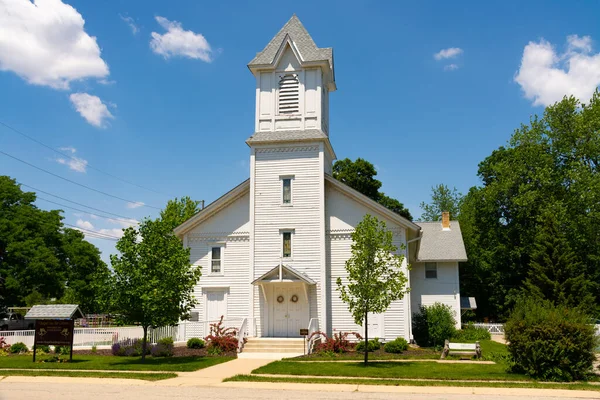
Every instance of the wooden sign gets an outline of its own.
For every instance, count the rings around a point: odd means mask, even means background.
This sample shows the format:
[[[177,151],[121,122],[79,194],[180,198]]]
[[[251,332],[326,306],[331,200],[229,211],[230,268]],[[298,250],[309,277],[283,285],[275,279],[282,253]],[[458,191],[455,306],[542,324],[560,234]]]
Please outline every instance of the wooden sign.
[[[300,335],[303,336],[307,336],[308,334],[308,329],[300,329]]]
[[[70,346],[70,358],[72,362],[72,356],[74,332],[74,320],[36,320],[35,328],[33,362],[34,360],[35,362],[37,345]]]

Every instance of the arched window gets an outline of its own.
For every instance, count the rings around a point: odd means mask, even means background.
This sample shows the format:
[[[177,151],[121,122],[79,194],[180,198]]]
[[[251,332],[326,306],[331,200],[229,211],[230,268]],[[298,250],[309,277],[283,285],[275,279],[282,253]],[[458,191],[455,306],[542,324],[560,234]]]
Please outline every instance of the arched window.
[[[291,114],[299,112],[299,81],[296,74],[287,74],[280,77],[279,85],[278,106],[279,114]]]

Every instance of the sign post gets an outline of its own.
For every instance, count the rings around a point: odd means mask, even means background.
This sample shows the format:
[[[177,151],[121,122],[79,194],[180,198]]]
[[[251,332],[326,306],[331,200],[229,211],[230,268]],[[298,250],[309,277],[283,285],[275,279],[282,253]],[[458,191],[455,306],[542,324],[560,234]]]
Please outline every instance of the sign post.
[[[303,344],[304,342],[304,355],[306,355],[306,337],[308,334],[308,329],[300,329],[300,335],[304,337]]]
[[[36,320],[33,353],[33,360],[35,363],[36,355],[36,350],[38,345],[70,346],[70,361],[72,361],[73,351],[74,327],[74,320],[59,320],[39,319],[41,320]]]

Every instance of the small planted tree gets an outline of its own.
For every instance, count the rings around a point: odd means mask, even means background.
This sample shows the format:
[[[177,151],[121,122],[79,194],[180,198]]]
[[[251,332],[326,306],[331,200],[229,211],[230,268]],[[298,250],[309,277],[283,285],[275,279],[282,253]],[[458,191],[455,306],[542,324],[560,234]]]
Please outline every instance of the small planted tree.
[[[356,323],[365,328],[365,343],[368,343],[368,313],[383,313],[393,301],[401,299],[408,291],[406,287],[407,279],[401,268],[404,256],[395,254],[399,248],[393,244],[393,233],[387,230],[385,223],[372,216],[367,214],[357,226],[352,235],[352,257],[346,262],[347,284],[341,277],[337,277],[337,285],[342,300],[347,303]],[[365,346],[364,359],[365,364],[368,363],[368,346]]]
[[[185,318],[195,303],[193,289],[201,275],[200,268],[192,267],[189,261],[189,249],[185,248],[180,240],[172,234],[171,225],[161,220],[147,219],[141,222],[138,229],[131,227],[125,230],[123,236],[117,243],[116,247],[121,255],[110,255],[114,273],[111,280],[110,292],[112,310],[121,316],[127,322],[140,324],[143,329],[142,360],[145,360],[147,345],[147,327],[175,325],[180,319]]]

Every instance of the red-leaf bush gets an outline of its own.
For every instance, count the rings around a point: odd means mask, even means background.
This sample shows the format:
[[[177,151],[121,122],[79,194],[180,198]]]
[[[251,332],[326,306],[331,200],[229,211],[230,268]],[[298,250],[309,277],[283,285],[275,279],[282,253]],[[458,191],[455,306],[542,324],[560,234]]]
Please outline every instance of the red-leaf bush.
[[[348,340],[348,336],[351,335],[355,336],[358,340],[362,340],[362,336],[356,332],[339,332],[330,337],[325,333],[320,331],[316,331],[308,337],[309,342],[313,337],[320,334],[323,338],[320,344],[318,344],[315,350],[316,352],[321,353],[333,352],[334,353],[346,353],[354,348],[355,344]]]
[[[210,324],[210,334],[204,338],[208,344],[207,351],[211,354],[218,354],[222,352],[228,352],[237,351],[238,346],[237,329],[232,327],[226,329],[223,325],[223,320],[224,316],[221,316],[220,321],[216,323]]]

